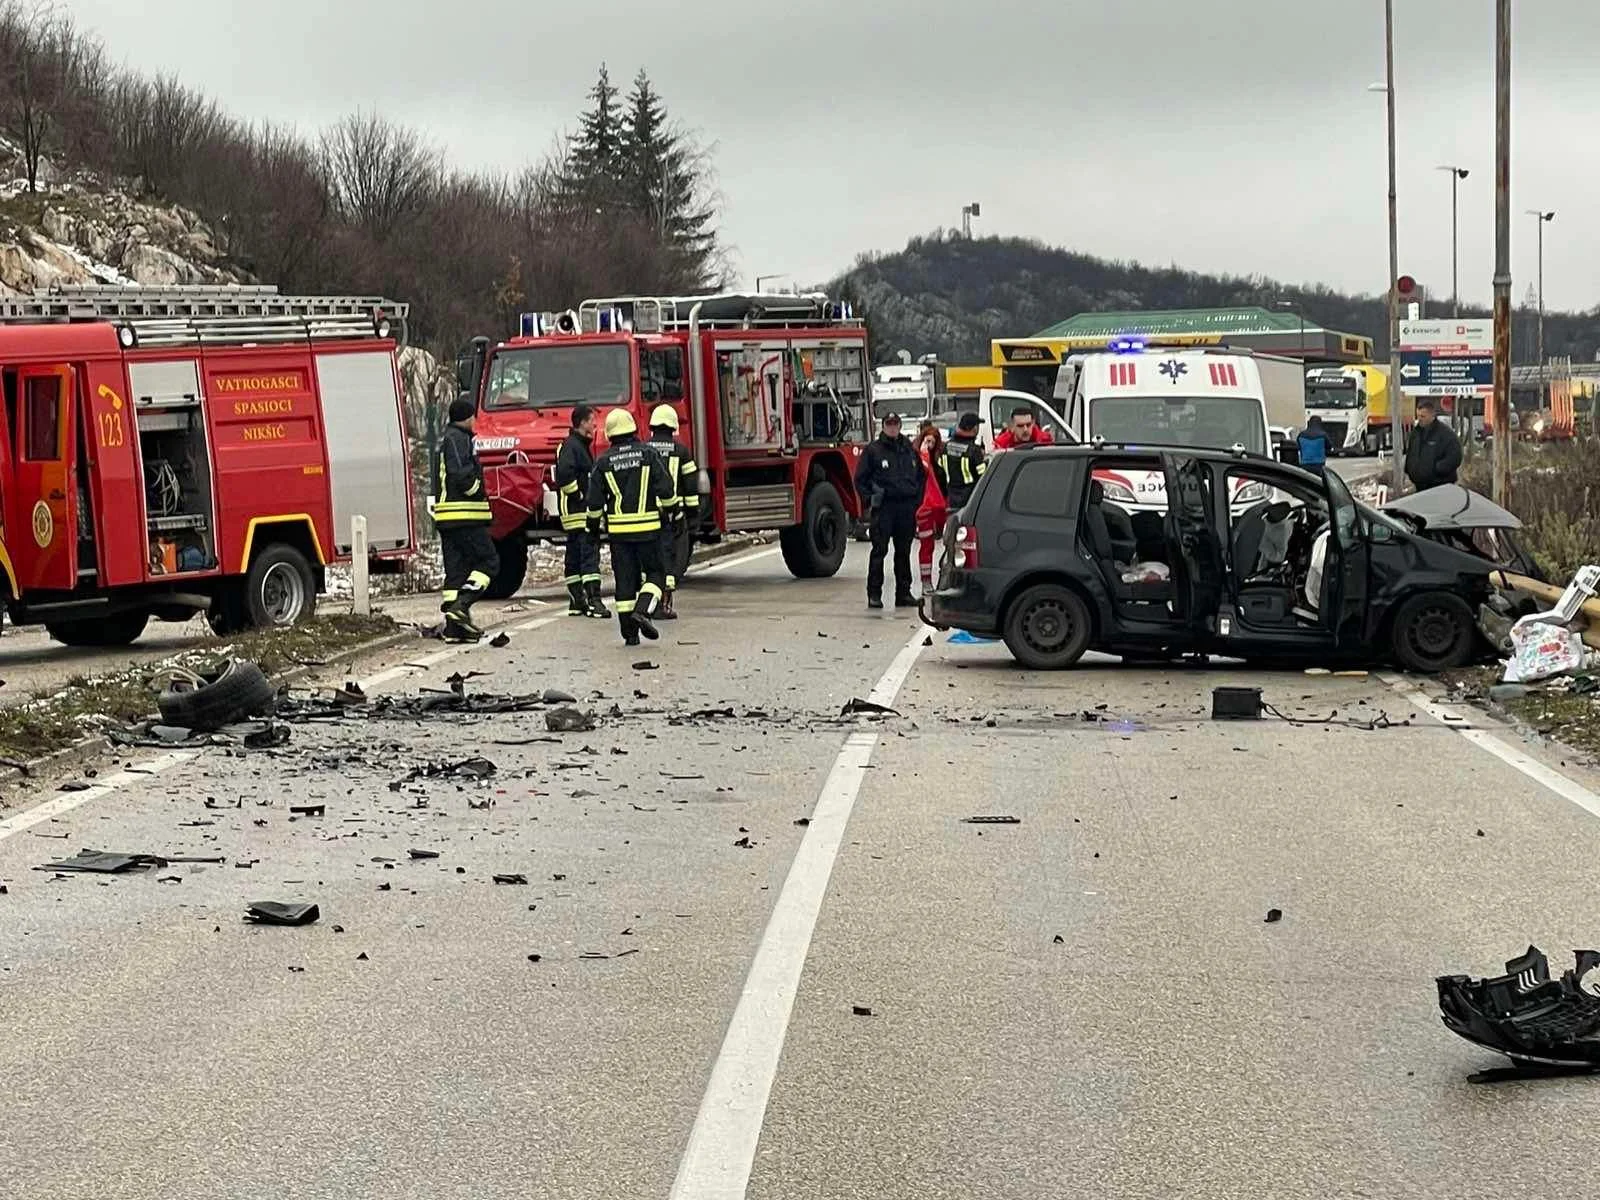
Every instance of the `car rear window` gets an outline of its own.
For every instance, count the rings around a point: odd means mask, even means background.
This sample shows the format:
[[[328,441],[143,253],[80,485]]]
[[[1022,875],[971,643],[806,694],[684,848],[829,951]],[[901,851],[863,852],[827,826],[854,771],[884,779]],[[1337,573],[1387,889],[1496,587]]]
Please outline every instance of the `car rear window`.
[[[1006,507],[1014,513],[1037,516],[1064,517],[1068,515],[1072,486],[1076,474],[1074,461],[1067,458],[1030,458],[1019,465],[1007,496]],[[1025,456],[1029,451],[1011,451]]]

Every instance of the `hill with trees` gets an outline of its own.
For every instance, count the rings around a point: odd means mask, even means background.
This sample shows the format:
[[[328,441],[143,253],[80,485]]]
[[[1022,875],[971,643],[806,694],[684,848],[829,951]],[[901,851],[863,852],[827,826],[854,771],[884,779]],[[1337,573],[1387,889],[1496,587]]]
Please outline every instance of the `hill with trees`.
[[[0,189],[0,232],[16,249],[5,282],[19,288],[54,279],[142,283],[260,281],[294,292],[388,295],[411,303],[413,342],[447,358],[473,333],[505,333],[530,302],[554,305],[633,289],[684,292],[716,284],[722,272],[712,162],[693,134],[675,121],[643,70],[624,95],[603,66],[572,134],[559,134],[543,159],[500,173],[463,173],[419,133],[371,112],[355,112],[312,137],[270,122],[243,121],[174,78],[115,68],[102,44],[59,10],[24,0],[0,0],[0,136],[0,168],[8,157],[16,180]],[[174,227],[159,245],[146,246],[154,222]],[[158,208],[175,215],[172,221],[152,222]]]
[[[933,352],[949,363],[988,362],[992,338],[1028,336],[1081,312],[1253,306],[1271,308],[1284,302],[1314,325],[1373,337],[1377,355],[1388,355],[1386,300],[1381,296],[1347,295],[1322,286],[1287,285],[1259,276],[1226,277],[1111,260],[1049,246],[1032,239],[993,237],[966,238],[955,232],[938,231],[909,241],[901,252],[862,255],[851,269],[827,286],[848,297],[868,319],[875,359],[889,362],[901,348],[917,356]],[[1600,310],[1584,314],[1546,313],[1546,353],[1591,362],[1600,348]],[[1536,324],[1533,312],[1520,308],[1514,318],[1513,359],[1518,363],[1535,361]],[[1489,316],[1486,310],[1463,307],[1463,316]]]

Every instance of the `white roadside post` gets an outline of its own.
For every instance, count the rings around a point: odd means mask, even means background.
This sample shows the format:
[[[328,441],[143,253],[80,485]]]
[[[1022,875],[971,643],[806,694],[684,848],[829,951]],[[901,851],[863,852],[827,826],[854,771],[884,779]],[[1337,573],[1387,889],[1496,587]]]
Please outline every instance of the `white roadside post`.
[[[369,584],[368,539],[367,518],[363,515],[354,515],[351,522],[351,570],[353,597],[353,614],[358,615],[370,615],[371,607]]]

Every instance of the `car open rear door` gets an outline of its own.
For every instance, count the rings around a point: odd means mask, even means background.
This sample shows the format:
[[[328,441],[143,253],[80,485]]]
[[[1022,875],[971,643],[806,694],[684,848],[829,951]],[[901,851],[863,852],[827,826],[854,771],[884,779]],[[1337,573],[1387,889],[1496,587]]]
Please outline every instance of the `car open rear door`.
[[[1196,631],[1211,631],[1222,599],[1223,577],[1210,470],[1206,463],[1185,454],[1168,453],[1161,456],[1168,500],[1165,522],[1168,543],[1174,553],[1174,580],[1179,613]]]
[[[1359,509],[1344,481],[1330,468],[1323,473],[1329,507],[1330,529],[1324,568],[1326,604],[1326,618],[1337,643],[1341,647],[1361,645],[1365,640],[1364,617],[1367,610],[1369,551]]]
[[[13,446],[15,490],[10,499],[9,527],[18,530],[13,550],[19,590],[70,590],[76,586],[77,532],[75,514],[73,372],[68,365],[25,367],[6,371],[8,388],[16,386],[17,435]]]

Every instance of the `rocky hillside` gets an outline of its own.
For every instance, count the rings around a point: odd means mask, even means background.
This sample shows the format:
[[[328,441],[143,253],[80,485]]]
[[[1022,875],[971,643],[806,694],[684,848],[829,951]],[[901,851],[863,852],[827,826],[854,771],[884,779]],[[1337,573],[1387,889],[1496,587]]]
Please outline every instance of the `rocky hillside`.
[[[242,283],[255,281],[230,264],[215,232],[192,211],[142,202],[121,187],[85,172],[61,173],[44,164],[37,193],[29,193],[21,171],[21,152],[14,142],[0,135],[0,287],[18,293],[59,284],[101,283],[157,285]]]

